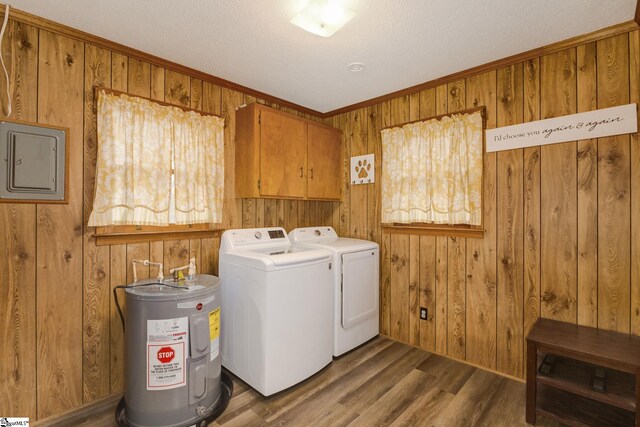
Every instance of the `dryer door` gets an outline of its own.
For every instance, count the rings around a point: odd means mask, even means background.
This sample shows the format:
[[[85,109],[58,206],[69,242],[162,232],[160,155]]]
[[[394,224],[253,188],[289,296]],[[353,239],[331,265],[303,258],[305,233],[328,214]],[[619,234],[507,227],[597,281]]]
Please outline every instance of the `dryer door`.
[[[342,326],[347,329],[367,319],[378,316],[379,298],[379,265],[378,248],[359,252],[342,254]]]

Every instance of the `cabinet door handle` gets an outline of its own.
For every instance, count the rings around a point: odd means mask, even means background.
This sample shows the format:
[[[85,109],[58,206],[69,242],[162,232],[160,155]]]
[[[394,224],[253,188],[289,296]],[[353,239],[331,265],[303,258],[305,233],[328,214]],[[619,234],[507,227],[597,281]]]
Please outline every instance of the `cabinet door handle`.
[[[303,176],[303,168],[302,166],[298,169],[300,169],[300,173],[299,177],[302,178]]]
[[[311,168],[310,171],[310,179],[313,179],[313,168]]]

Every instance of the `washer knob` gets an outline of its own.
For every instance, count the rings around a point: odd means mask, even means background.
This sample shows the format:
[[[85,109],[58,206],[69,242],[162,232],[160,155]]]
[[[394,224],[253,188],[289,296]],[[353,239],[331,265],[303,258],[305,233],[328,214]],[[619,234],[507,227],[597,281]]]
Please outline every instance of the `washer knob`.
[[[256,231],[254,235],[256,239],[261,239],[262,237],[262,233],[260,231]]]
[[[320,230],[316,229],[314,232],[314,233],[316,236],[320,236],[321,234]]]

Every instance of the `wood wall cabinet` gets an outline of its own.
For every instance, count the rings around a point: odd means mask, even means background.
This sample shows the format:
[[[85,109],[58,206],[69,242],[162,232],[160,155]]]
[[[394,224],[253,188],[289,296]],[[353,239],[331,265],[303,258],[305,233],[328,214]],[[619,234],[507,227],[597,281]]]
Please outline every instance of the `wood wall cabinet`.
[[[330,200],[340,200],[342,175],[341,133],[337,129],[259,104],[251,104],[237,111],[236,120],[235,174],[236,180],[236,198],[268,198]]]

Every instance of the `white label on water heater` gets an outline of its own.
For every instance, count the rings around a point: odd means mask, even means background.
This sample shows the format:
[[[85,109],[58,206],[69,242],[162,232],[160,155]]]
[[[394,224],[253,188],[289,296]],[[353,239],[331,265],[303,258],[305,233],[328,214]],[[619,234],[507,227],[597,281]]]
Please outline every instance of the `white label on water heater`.
[[[155,320],[147,320],[147,390],[163,390],[186,386],[186,346],[188,342],[188,316],[179,318]]]

